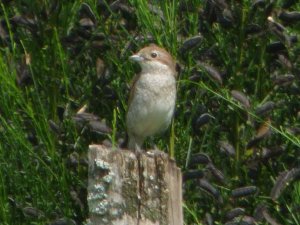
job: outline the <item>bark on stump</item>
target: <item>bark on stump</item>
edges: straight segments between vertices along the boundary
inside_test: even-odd
[[[131,151],[123,150],[113,150],[101,145],[90,145],[89,150],[89,171],[88,194],[88,200],[90,219],[89,224],[98,225],[183,225],[182,200],[182,181],[181,172],[174,161],[169,158],[167,154],[157,151],[150,151],[151,154],[143,152],[138,156]]]

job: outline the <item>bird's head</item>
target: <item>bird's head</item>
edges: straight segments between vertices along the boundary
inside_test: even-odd
[[[154,44],[149,45],[143,48],[135,54],[129,57],[133,61],[138,62],[141,67],[143,72],[148,73],[150,73],[156,70],[162,71],[162,72],[167,70],[171,71],[174,75],[176,74],[175,70],[176,66],[176,64],[173,58],[172,57],[165,49],[161,48]]]

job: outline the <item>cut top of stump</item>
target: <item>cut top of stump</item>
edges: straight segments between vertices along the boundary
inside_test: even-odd
[[[88,202],[89,208],[89,224],[96,225],[100,224],[119,225],[183,225],[182,200],[182,179],[181,172],[174,160],[170,159],[168,155],[159,151],[155,151],[143,152],[137,156],[133,151],[123,150],[113,150],[101,145],[90,145],[88,154],[89,160]]]

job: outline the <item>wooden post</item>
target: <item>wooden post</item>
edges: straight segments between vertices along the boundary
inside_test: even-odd
[[[89,220],[88,224],[97,225],[183,225],[182,200],[182,179],[181,172],[174,161],[170,159],[168,155],[162,152],[158,151],[143,152],[138,156],[131,151],[125,150],[113,150],[101,145],[90,145],[89,150],[89,175],[88,190]]]

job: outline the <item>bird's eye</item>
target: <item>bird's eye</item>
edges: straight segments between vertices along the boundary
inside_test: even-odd
[[[156,52],[152,52],[151,55],[152,58],[156,58],[157,57],[157,53]]]

